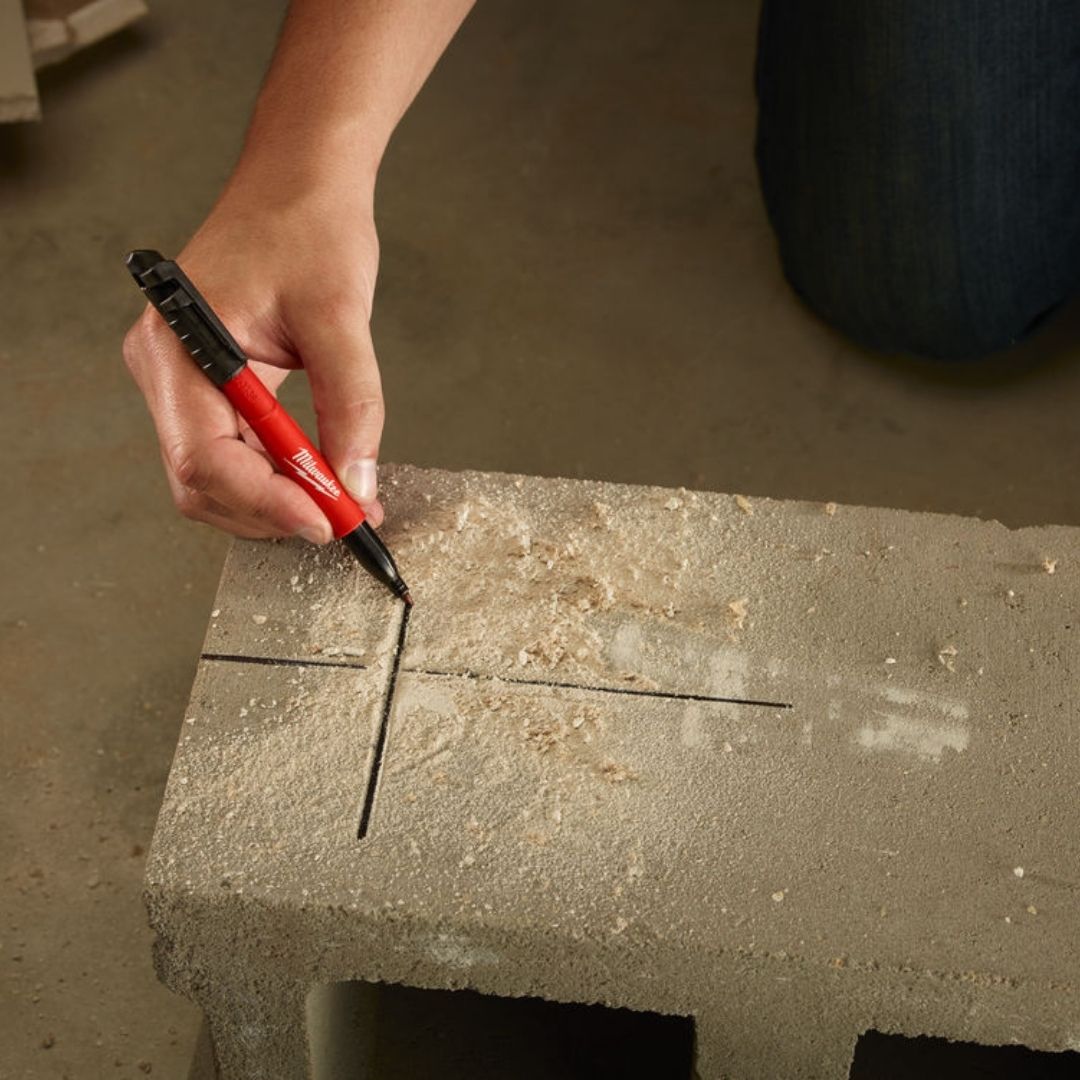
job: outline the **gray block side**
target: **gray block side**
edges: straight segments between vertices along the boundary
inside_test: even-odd
[[[961,977],[810,964],[797,958],[699,950],[688,953],[632,942],[622,956],[600,942],[556,936],[540,938],[525,928],[496,935],[482,929],[438,932],[394,913],[357,919],[326,909],[275,912],[252,901],[241,919],[216,917],[217,924],[244,925],[244,934],[216,936],[218,956],[228,957],[233,977],[220,970],[207,1006],[234,1045],[241,1027],[275,1031],[277,1054],[288,1037],[298,1049],[313,1044],[311,1000],[305,1021],[297,1018],[297,974],[311,990],[348,977],[439,989],[469,988],[489,994],[599,1003],[693,1016],[697,1025],[701,1077],[844,1077],[857,1036],[868,1028],[1001,1045],[1017,1042],[1048,1051],[1075,1048],[1076,996],[1005,984],[984,985]],[[249,1038],[240,1062],[257,1061],[262,1040]],[[258,971],[260,979],[251,985],[236,982],[235,972]],[[280,1077],[307,1076],[302,1065]]]

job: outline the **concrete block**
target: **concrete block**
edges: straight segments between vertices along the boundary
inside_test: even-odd
[[[1060,1051],[1080,1049],[1080,907],[1080,726],[1077,722],[1079,529],[1008,530],[994,522],[591,483],[401,469],[386,472],[387,536],[417,599],[410,617],[342,556],[291,543],[233,545],[150,855],[146,889],[162,978],[206,1009],[221,1078],[309,1077],[324,987],[350,979],[614,1005],[695,1018],[699,1078],[844,1078],[859,1034],[867,1029]]]

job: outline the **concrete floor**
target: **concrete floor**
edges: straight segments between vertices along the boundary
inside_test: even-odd
[[[751,79],[757,3],[577,4],[482,4],[402,125],[381,174],[379,211],[383,257],[375,328],[390,410],[383,457],[429,465],[514,470],[977,514],[1011,523],[1080,523],[1080,450],[1074,404],[1080,397],[1080,312],[1067,311],[1032,345],[979,368],[950,371],[872,356],[848,345],[803,310],[782,283],[756,185],[751,151],[754,114]],[[205,213],[229,168],[274,37],[280,4],[197,0],[158,8],[144,24],[42,78],[44,124],[0,130],[0,366],[8,389],[0,403],[4,517],[0,606],[0,794],[0,961],[4,1022],[0,1078],[183,1076],[198,1016],[155,983],[139,894],[141,870],[226,543],[224,538],[173,516],[145,409],[119,361],[119,339],[141,306],[120,259],[134,245],[176,251]]]

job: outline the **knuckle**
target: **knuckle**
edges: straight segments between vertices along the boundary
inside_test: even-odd
[[[258,523],[262,528],[276,523],[271,501],[265,492],[260,492],[252,498],[250,502],[245,508],[246,516]]]
[[[168,467],[183,490],[197,496],[203,494],[209,485],[210,473],[197,450],[182,443],[168,449],[165,454]]]
[[[328,290],[326,294],[315,299],[315,314],[322,320],[331,324],[350,326],[367,320],[367,313],[362,291],[352,287],[340,287]]]
[[[142,314],[129,329],[125,335],[122,345],[122,355],[126,366],[133,376],[137,376],[149,354],[154,351],[160,341],[167,342],[169,332],[154,310],[148,305]]]
[[[315,409],[317,417],[320,421],[333,421],[353,423],[361,423],[366,427],[381,429],[385,416],[385,405],[381,394],[373,391],[355,396],[333,400],[316,405]]]
[[[146,331],[145,324],[145,315],[132,325],[125,335],[122,345],[122,354],[124,362],[130,373],[135,373],[145,348]]]
[[[349,411],[361,414],[369,421],[381,424],[385,414],[385,405],[381,394],[355,400],[349,406]]]
[[[181,488],[174,493],[173,501],[177,509],[184,517],[194,520],[200,520],[205,517],[209,509],[209,501],[205,495],[188,488]]]

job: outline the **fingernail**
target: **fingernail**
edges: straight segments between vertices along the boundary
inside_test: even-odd
[[[376,497],[377,487],[377,476],[375,459],[365,458],[354,462],[345,469],[342,479],[350,494],[361,504],[371,502]]]
[[[319,528],[310,526],[301,528],[296,534],[311,543],[320,545],[328,543],[332,538],[332,534],[329,527]]]

